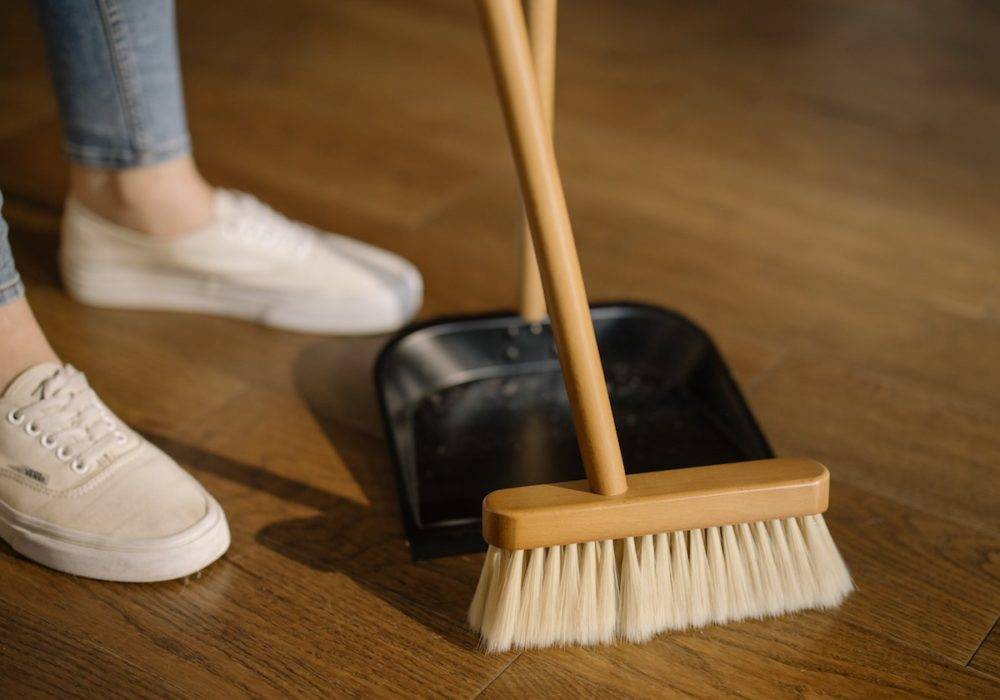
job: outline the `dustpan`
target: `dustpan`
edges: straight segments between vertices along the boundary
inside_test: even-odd
[[[569,407],[528,235],[524,235],[520,312],[458,316],[412,324],[390,339],[376,359],[375,383],[386,434],[396,473],[406,537],[416,560],[485,550],[480,512],[484,495],[502,488],[585,478]],[[625,465],[629,473],[764,459],[774,455],[713,342],[700,327],[676,312],[643,303],[623,302],[593,305],[592,316]],[[554,74],[555,0],[533,0],[529,4],[532,48],[538,80],[550,114]]]

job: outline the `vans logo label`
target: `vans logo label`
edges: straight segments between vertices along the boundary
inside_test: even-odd
[[[44,474],[27,466],[9,465],[9,469],[10,469],[31,479],[42,484],[46,484],[48,479]]]

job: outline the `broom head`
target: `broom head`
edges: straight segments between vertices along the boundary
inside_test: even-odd
[[[483,532],[489,548],[468,618],[489,651],[571,644],[592,645],[617,641],[642,642],[657,633],[838,605],[854,587],[822,516],[828,504],[829,472],[814,460],[783,458],[628,475],[628,490],[618,497],[592,494],[586,480],[499,490],[488,495],[483,502]]]

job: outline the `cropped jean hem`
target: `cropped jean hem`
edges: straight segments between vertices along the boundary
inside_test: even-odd
[[[191,153],[191,142],[188,133],[150,148],[113,148],[90,145],[67,143],[65,149],[71,161],[78,165],[102,169],[121,169],[160,164]]]
[[[19,276],[15,276],[12,280],[0,283],[0,306],[6,305],[24,297],[25,293],[25,289]]]

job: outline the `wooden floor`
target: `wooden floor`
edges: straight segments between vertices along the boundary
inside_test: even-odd
[[[660,696],[1000,696],[1000,76],[1000,13],[992,1],[696,2],[564,0],[560,24],[556,140],[592,299],[640,299],[684,311],[714,335],[778,453],[819,457],[833,472],[830,527],[854,573],[859,591],[839,610],[661,637],[646,645],[484,655],[462,623],[482,556],[410,563],[369,375],[381,339],[339,339],[287,334],[208,317],[93,310],[72,303],[60,288],[54,260],[58,219],[66,180],[53,101],[29,1],[14,0],[0,15],[0,181],[16,254],[39,318],[62,357],[85,370],[109,406],[192,471],[218,498],[229,515],[234,545],[223,559],[191,580],[145,586],[98,583],[52,573],[0,548],[0,695],[342,696]],[[517,190],[473,5],[465,0],[188,2],[178,10],[191,126],[201,167],[215,182],[252,191],[292,216],[396,250],[421,266],[428,285],[423,317],[513,307],[519,215]]]

